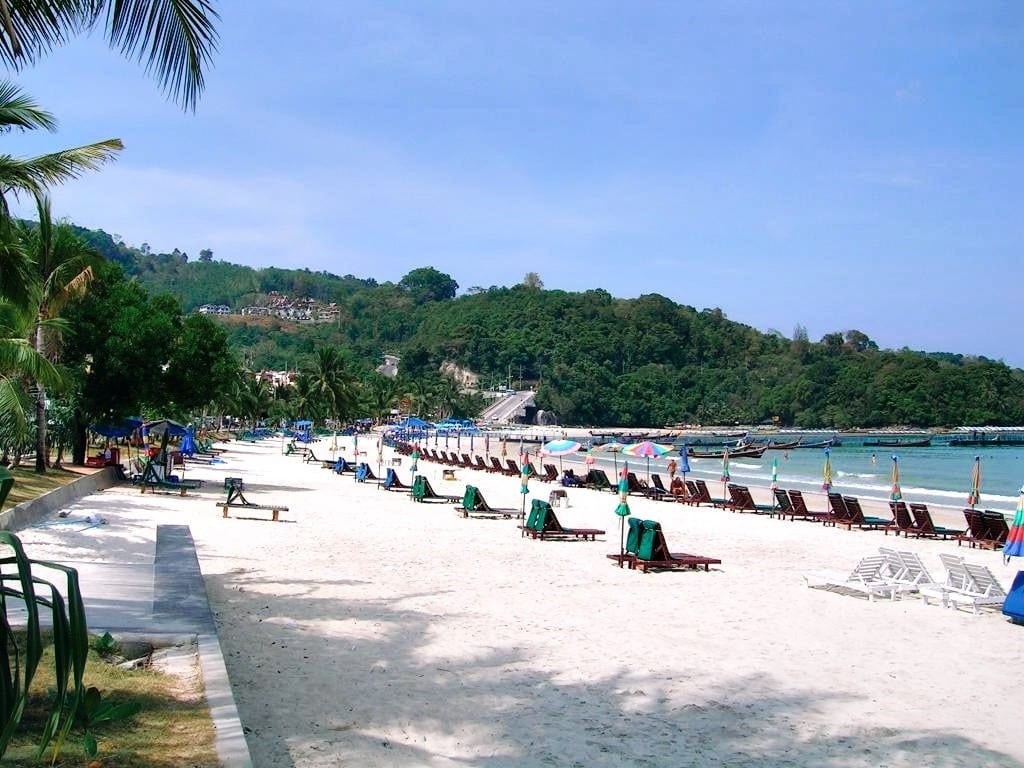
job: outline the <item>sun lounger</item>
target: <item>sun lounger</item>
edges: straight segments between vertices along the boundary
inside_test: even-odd
[[[652,486],[648,489],[648,495],[652,498],[662,500],[675,501],[676,497],[671,493],[670,489],[666,488],[659,474],[655,473],[651,475]]]
[[[980,510],[964,509],[963,513],[968,526],[968,531],[957,537],[958,545],[966,541],[972,548],[977,547],[984,549],[996,549],[1001,548],[1008,534],[1005,518],[999,513],[985,512]]]
[[[906,539],[911,533],[918,536],[918,529],[905,502],[901,501],[889,501],[890,510],[893,514],[893,522],[884,528],[883,532],[887,535],[890,530],[894,531],[897,538],[901,532]]]
[[[229,509],[243,509],[249,511],[271,511],[271,521],[279,521],[279,512],[288,511],[288,507],[280,504],[257,504],[248,501],[243,492],[243,484],[239,482],[234,482],[235,478],[228,478],[225,482],[227,493],[226,501],[216,503],[216,506],[222,508],[223,518],[229,518]]]
[[[558,480],[559,476],[557,468],[552,464],[544,464],[544,474],[539,476],[539,479],[543,482],[552,482]]]
[[[467,485],[464,495],[460,503],[459,510],[463,517],[499,517],[510,518],[517,514],[519,510],[511,509],[501,509],[493,508],[488,504],[480,490],[472,485]]]
[[[886,558],[889,570],[886,580],[893,584],[899,593],[913,592],[917,591],[922,587],[932,586],[936,584],[924,564],[916,553],[880,547],[879,554]]]
[[[491,457],[490,460],[491,466],[488,471],[495,473],[499,473],[504,474],[506,470],[501,463],[500,459],[496,457]]]
[[[145,464],[141,476],[138,481],[142,494],[148,490],[152,492],[175,493],[185,497],[187,490],[196,490],[202,486],[203,480],[179,479],[174,476],[168,477],[162,477],[159,472],[158,467],[150,458]]]
[[[538,499],[534,499],[531,508],[527,521],[520,529],[523,536],[528,536],[535,539],[570,539],[595,540],[596,535],[605,535],[605,530],[584,528],[566,528],[562,526],[549,503]]]
[[[487,471],[491,471],[489,467],[484,463],[484,459],[479,456],[475,456],[475,462],[473,468],[479,470]]]
[[[646,482],[639,480],[634,472],[627,472],[627,492],[631,495],[641,495],[648,496]]]
[[[868,529],[873,530],[886,527],[894,523],[893,519],[888,519],[869,516],[865,516],[857,498],[847,496],[842,498],[847,511],[848,516],[846,520],[837,521],[837,525],[844,526],[850,531],[854,525],[863,530]]]
[[[380,480],[373,472],[368,463],[362,462],[357,467],[355,471],[354,478],[356,482],[380,482]]]
[[[412,500],[415,502],[443,502],[450,503],[461,499],[457,496],[436,493],[430,484],[428,479],[423,475],[417,475],[414,479],[412,490]]]
[[[864,557],[847,576],[841,573],[823,572],[803,575],[808,586],[833,591],[862,593],[867,596],[871,603],[877,597],[887,597],[891,600],[896,599],[897,587],[888,578],[888,564],[886,558],[880,555]]]
[[[963,529],[958,530],[935,525],[932,519],[930,511],[926,504],[913,503],[908,506],[914,524],[911,530],[915,536],[932,538],[939,537],[944,540],[948,538],[956,538],[966,534]],[[898,505],[903,502],[893,502]]]
[[[631,567],[645,573],[652,569],[698,569],[702,567],[706,572],[711,564],[722,564],[720,559],[685,553],[673,553],[669,550],[659,522],[648,520],[642,521],[642,533],[639,545]]]
[[[832,512],[809,511],[801,491],[791,489],[787,491],[792,508],[791,520],[798,518],[811,521],[820,522],[825,525],[835,524],[836,520],[836,515]]]
[[[974,614],[980,614],[979,606],[1002,605],[1006,597],[1006,593],[999,582],[986,566],[968,563],[961,558],[944,554],[940,556],[947,569],[947,578],[945,584],[922,587],[920,593],[927,604],[930,598],[938,599],[944,607],[955,607],[962,604],[971,606]]]
[[[503,473],[509,476],[518,476],[521,472],[521,468],[517,465],[515,461],[511,459],[506,459],[506,465],[507,469]]]
[[[774,512],[774,505],[760,505],[755,503],[748,487],[730,483],[727,487],[730,494],[730,500],[729,507],[732,511],[747,512],[753,512],[759,514]]]
[[[589,488],[599,490],[615,490],[615,486],[611,482],[605,470],[592,468],[588,472],[583,484]]]
[[[728,507],[729,501],[728,499],[712,497],[705,481],[698,479],[693,481],[697,487],[700,497],[700,503],[711,503],[714,507],[724,509]]]
[[[384,490],[391,491],[395,491],[410,492],[411,488],[400,480],[396,471],[392,468],[387,468],[385,479],[381,486]]]

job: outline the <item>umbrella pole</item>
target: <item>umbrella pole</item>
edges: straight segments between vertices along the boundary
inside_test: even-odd
[[[619,562],[620,570],[623,566],[624,560],[624,516],[620,516],[620,553]]]

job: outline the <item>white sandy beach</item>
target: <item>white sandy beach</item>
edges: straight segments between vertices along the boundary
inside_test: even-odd
[[[209,479],[205,489],[188,497],[143,494],[125,485],[75,503],[70,515],[102,514],[108,524],[79,532],[55,527],[19,531],[31,557],[132,562],[149,556],[156,523],[191,525],[255,766],[671,766],[678,765],[901,766],[1024,765],[1016,673],[1024,667],[1024,635],[995,610],[980,615],[925,604],[917,597],[877,602],[805,587],[803,572],[849,569],[862,557],[897,543],[893,536],[631,498],[632,514],[661,522],[671,549],[722,558],[711,571],[642,574],[615,567],[604,555],[620,549],[615,495],[569,488],[570,507],[555,509],[564,525],[606,528],[597,542],[534,541],[520,537],[515,520],[463,519],[447,504],[421,504],[282,454],[280,440],[229,444],[223,465],[189,467],[188,476]],[[456,481],[443,481],[440,466],[420,463],[437,491],[461,495],[467,481],[479,486],[493,506],[519,507],[519,479],[458,469]],[[286,503],[282,520],[222,518],[217,507],[224,476],[243,476],[249,501]],[[898,539],[898,547],[919,553],[938,579],[942,576],[937,553],[950,551],[991,567],[1007,588],[1018,566],[1003,566],[1000,555],[941,542]],[[531,497],[546,498],[551,486],[533,481]],[[359,441],[375,467],[371,440]],[[323,441],[313,446],[320,458],[330,458]],[[409,481],[408,459],[402,460],[402,480]]]

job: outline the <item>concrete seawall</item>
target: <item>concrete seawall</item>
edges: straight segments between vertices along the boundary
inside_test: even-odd
[[[84,475],[68,484],[50,491],[35,499],[23,502],[7,510],[0,513],[0,530],[15,530],[30,526],[44,517],[91,493],[111,487],[118,482],[113,467],[108,467],[88,475]]]

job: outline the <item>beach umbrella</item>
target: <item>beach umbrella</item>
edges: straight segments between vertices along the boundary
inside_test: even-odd
[[[332,436],[331,451],[331,460],[334,461],[336,457],[335,456],[338,449],[337,434],[337,430],[333,430]]]
[[[621,449],[622,453],[627,455],[645,458],[647,463],[647,481],[650,482],[650,459],[653,457],[660,457],[665,455],[673,450],[673,446],[661,445],[648,440],[626,446]]]
[[[623,567],[624,560],[625,518],[631,514],[628,504],[628,461],[624,466],[618,485],[620,501],[615,510],[615,514],[619,516],[620,532],[620,551],[619,562],[620,568]]]
[[[488,462],[490,458],[490,437],[489,433],[484,435],[484,448],[485,456]]]
[[[902,499],[902,495],[900,485],[900,477],[897,454],[891,456],[893,464],[891,478],[892,488],[890,498],[893,501],[899,501]]]
[[[778,488],[778,458],[773,459],[772,467],[770,489],[772,492],[772,506],[775,507],[776,501],[775,492]]]
[[[971,489],[968,498],[968,503],[973,510],[975,505],[980,503],[981,471],[980,455],[975,456],[971,479]]]
[[[830,450],[827,446],[824,450],[825,458],[823,470],[823,481],[822,488],[827,494],[831,489],[833,484],[832,479],[832,470],[830,458]]]
[[[559,458],[559,473],[562,474],[562,457],[578,452],[582,447],[581,443],[568,439],[550,441],[541,447],[539,451],[539,455],[556,456]]]
[[[596,450],[600,451],[613,453],[614,468],[615,475],[618,476],[617,455],[625,446],[625,444],[615,441],[611,441],[600,445],[596,447]]]
[[[196,447],[194,435],[194,428],[190,425],[187,429],[185,434],[182,439],[180,452],[185,456],[193,457],[196,452]]]
[[[678,470],[682,477],[683,482],[685,487],[686,478],[686,474],[691,471],[691,470],[688,460],[688,454],[689,450],[687,444],[684,442],[680,450],[681,455]]]
[[[723,452],[722,465],[722,471],[721,480],[723,483],[723,498],[728,498],[727,489],[727,484],[731,479],[729,463],[729,451],[727,447]]]
[[[469,452],[471,457],[474,457],[475,453],[475,436],[471,432],[470,436],[469,447]]]
[[[521,482],[520,492],[522,496],[521,513],[521,517],[525,518],[525,507],[526,497],[529,492],[529,484],[530,470],[529,465],[524,456],[520,456],[520,460],[521,466],[520,470]]]
[[[377,445],[378,479],[380,477],[381,473],[383,458],[383,439],[381,436],[378,440]]]
[[[1019,491],[1019,499],[1015,516],[1003,548],[1003,552],[1004,562],[1008,563],[1010,558],[1014,556],[1024,557],[1024,486]]]

